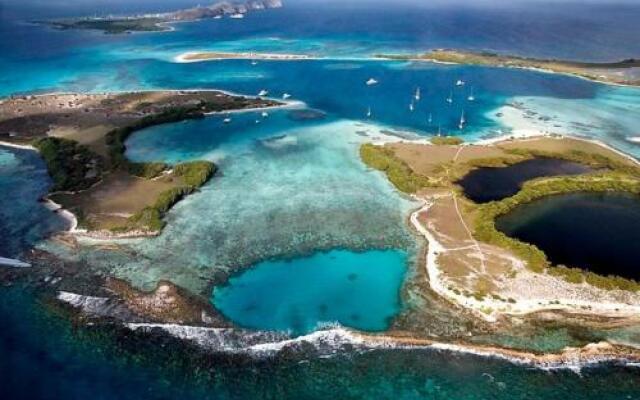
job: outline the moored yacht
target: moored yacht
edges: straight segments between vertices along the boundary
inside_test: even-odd
[[[473,93],[473,89],[472,87],[469,95],[468,98],[467,96],[468,101],[473,101],[475,100],[474,91]]]
[[[370,86],[375,85],[379,82],[375,79],[374,78],[370,78],[370,79],[366,81],[366,85]]]
[[[451,91],[449,97],[446,98],[446,102],[449,104],[452,104],[453,102],[453,94]]]
[[[461,118],[459,124],[459,128],[460,130],[464,129],[465,124],[466,122],[464,112],[464,110],[463,109],[461,116]]]

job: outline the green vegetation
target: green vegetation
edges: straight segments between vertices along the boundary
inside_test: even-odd
[[[127,225],[124,227],[115,229],[115,231],[126,230],[126,231],[137,230],[142,230],[154,232],[160,231],[165,225],[163,217],[176,203],[202,186],[214,175],[217,169],[214,163],[206,161],[196,161],[179,164],[174,167],[174,175],[182,179],[182,185],[165,191],[159,195],[154,204],[145,208],[129,218]]]
[[[179,164],[174,167],[174,172],[175,176],[181,177],[185,185],[190,187],[197,188],[201,186],[209,180],[215,173],[217,169],[214,163],[206,161],[193,161]]]
[[[161,175],[165,171],[167,170],[168,166],[167,164],[158,162],[151,162],[139,163],[127,162],[127,169],[130,174],[147,179],[152,179]]]
[[[102,173],[102,160],[100,156],[94,153],[85,146],[79,144],[75,141],[61,138],[51,137],[45,137],[34,141],[33,146],[39,151],[47,166],[50,175],[54,184],[51,191],[77,191],[89,188],[101,179]]]
[[[612,276],[606,277],[576,269],[562,266],[556,267],[551,267],[545,254],[535,246],[521,242],[507,236],[495,228],[495,219],[499,216],[510,212],[518,206],[546,196],[577,192],[603,192],[607,191],[640,194],[640,179],[624,173],[616,172],[606,172],[602,173],[580,176],[548,178],[530,181],[524,184],[522,190],[512,197],[478,206],[478,211],[474,229],[474,236],[481,241],[509,249],[526,262],[529,269],[540,273],[546,270],[551,274],[563,277],[567,282],[578,283],[585,281],[600,288],[607,289],[640,290],[640,284],[631,280]]]
[[[417,174],[404,162],[396,157],[391,149],[386,148],[382,146],[377,146],[370,144],[365,144],[360,147],[360,154],[361,158],[366,165],[370,167],[381,171],[385,173],[392,184],[399,190],[405,193],[414,193],[422,188],[437,186],[438,183],[425,176]]]
[[[463,139],[458,137],[452,136],[435,136],[430,139],[431,143],[435,145],[459,145],[463,143],[464,141]]]

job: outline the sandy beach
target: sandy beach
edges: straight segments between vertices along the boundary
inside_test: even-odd
[[[252,60],[275,61],[288,61],[311,60],[319,59],[319,57],[301,54],[271,53],[249,52],[225,52],[203,51],[189,51],[181,54],[173,58],[173,61],[177,63],[188,63],[212,61],[231,60]]]

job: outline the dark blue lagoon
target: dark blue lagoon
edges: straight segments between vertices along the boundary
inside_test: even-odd
[[[638,264],[640,257],[640,197],[632,195],[620,193],[599,194],[595,193],[578,193],[548,197],[521,206],[496,221],[496,227],[507,235],[535,245],[545,252],[553,264],[583,268],[602,275],[615,275],[638,280],[640,276],[640,268]]]
[[[400,292],[407,265],[407,252],[392,250],[357,253],[343,250],[336,250],[297,259],[263,262],[230,279],[227,285],[215,288],[212,297],[213,304],[226,316],[243,327],[266,330],[290,331],[297,335],[316,329],[319,324],[336,322],[346,326],[368,331],[381,331],[388,328],[390,320],[400,309]]]
[[[529,180],[541,177],[584,174],[593,170],[589,167],[583,164],[552,158],[535,158],[504,167],[486,167],[475,169],[463,177],[458,183],[463,189],[466,197],[477,203],[484,203],[503,199],[515,195],[521,188],[523,183]]]

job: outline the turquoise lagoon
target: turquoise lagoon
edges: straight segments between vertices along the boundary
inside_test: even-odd
[[[242,326],[260,330],[291,331],[295,334],[307,333],[327,324],[336,323],[367,331],[381,331],[387,329],[390,321],[400,309],[400,290],[406,270],[407,254],[401,251],[370,251],[359,253],[341,250],[335,250],[325,253],[318,253],[308,257],[283,260],[261,262],[249,270],[231,278],[226,285],[216,288],[213,293],[212,302],[223,314]]]

